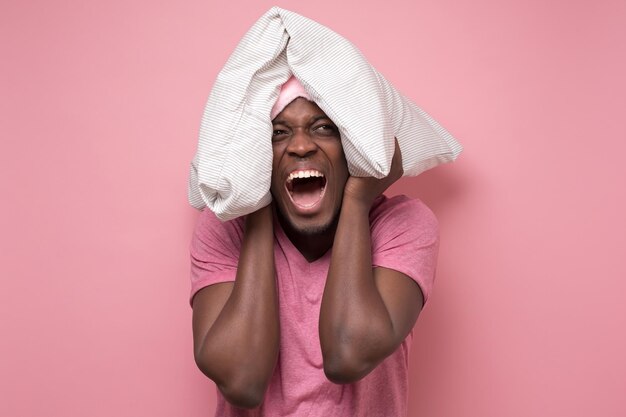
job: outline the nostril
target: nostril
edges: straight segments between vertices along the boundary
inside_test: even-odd
[[[294,135],[291,139],[288,145],[288,151],[293,154],[300,156],[304,156],[316,151],[317,147],[316,143],[311,138],[306,135]]]

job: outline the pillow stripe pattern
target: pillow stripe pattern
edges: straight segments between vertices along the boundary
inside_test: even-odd
[[[394,137],[398,139],[402,154],[405,175],[416,175],[439,164],[454,161],[462,149],[461,145],[430,116],[401,94],[371,66],[359,50],[347,40],[324,26],[290,11],[274,7],[260,18],[244,36],[218,75],[210,94],[202,117],[197,151],[191,163],[188,190],[189,204],[199,209],[207,206],[223,221],[253,212],[271,202],[270,188],[272,157],[270,112],[282,86],[293,73],[312,98],[340,129],[342,143],[351,175],[382,178],[388,174],[394,150]]]

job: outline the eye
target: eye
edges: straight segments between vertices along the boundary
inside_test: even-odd
[[[286,130],[278,128],[274,129],[273,130],[272,137],[272,141],[277,141],[285,138],[286,136],[287,138],[288,133]]]
[[[328,136],[333,136],[338,135],[338,128],[333,124],[327,123],[317,125],[314,129],[315,132],[321,135]]]

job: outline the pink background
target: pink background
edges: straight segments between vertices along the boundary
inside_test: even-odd
[[[309,2],[283,1],[281,5],[315,19],[354,41],[383,74],[451,131],[467,148],[458,162],[395,185],[394,190],[424,199],[438,215],[442,229],[442,245],[435,294],[418,322],[411,371],[410,416],[451,417],[466,416],[625,416],[626,412],[626,193],[622,154],[626,149],[626,4],[623,0],[587,1],[490,0],[362,1],[319,0]],[[195,148],[201,112],[215,76],[243,33],[274,1],[243,2],[175,1],[1,1],[0,6],[0,211],[0,416],[212,416],[214,407],[214,387],[193,364],[188,296],[188,240],[197,214],[186,202],[187,170]]]

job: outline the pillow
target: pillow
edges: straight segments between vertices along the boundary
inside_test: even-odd
[[[284,9],[273,7],[260,18],[244,36],[218,75],[211,92],[202,117],[197,152],[191,164],[188,193],[190,204],[199,209],[207,206],[223,221],[253,212],[271,202],[270,188],[272,156],[270,113],[282,85],[293,75],[298,79],[312,99],[338,126],[350,174],[354,176],[371,176],[382,178],[389,173],[394,150],[394,138],[398,139],[403,158],[404,175],[414,176],[441,163],[453,161],[462,150],[461,145],[431,117],[400,93],[370,65],[358,49],[346,39],[316,22]]]

